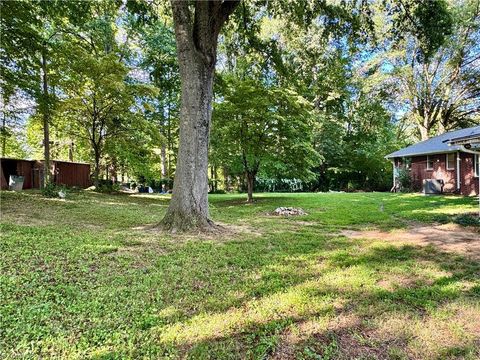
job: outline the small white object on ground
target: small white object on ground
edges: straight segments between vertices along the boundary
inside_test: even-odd
[[[66,195],[66,193],[62,191],[59,191],[58,194],[61,199],[65,199]]]
[[[272,215],[281,216],[293,216],[304,215],[308,215],[304,210],[300,208],[288,207],[280,207],[276,209],[275,210],[272,214]]]

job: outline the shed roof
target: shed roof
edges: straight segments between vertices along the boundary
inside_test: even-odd
[[[397,157],[408,157],[413,156],[433,154],[453,152],[461,150],[459,145],[449,145],[449,141],[454,139],[463,138],[475,137],[480,135],[480,126],[468,128],[449,132],[417,143],[387,155],[385,158],[389,159]]]
[[[45,160],[41,159],[39,160],[29,159],[11,158],[9,157],[1,157],[0,159],[3,160],[13,160],[17,161],[36,162],[42,162]],[[62,160],[50,159],[50,162],[53,163],[68,163],[73,164],[90,165],[90,163],[84,162],[75,162]]]

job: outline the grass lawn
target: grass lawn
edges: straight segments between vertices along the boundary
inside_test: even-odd
[[[85,192],[74,193],[67,201],[42,198],[38,193],[26,191],[22,193],[1,192],[0,288],[0,358],[118,359],[161,358],[224,359],[354,359],[478,359],[480,355],[480,263],[453,253],[442,252],[432,246],[421,247],[377,239],[352,239],[341,235],[340,230],[382,229],[388,231],[404,227],[411,222],[449,222],[455,214],[475,211],[478,207],[474,198],[450,197],[424,197],[419,195],[374,193],[284,194],[258,194],[256,204],[245,204],[245,195],[215,195],[210,197],[212,218],[235,230],[219,236],[165,235],[146,226],[160,221],[168,203],[168,197],[156,195],[107,195]],[[281,218],[266,215],[279,206],[302,207],[309,215],[293,218]]]

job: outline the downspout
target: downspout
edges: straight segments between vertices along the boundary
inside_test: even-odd
[[[456,163],[457,166],[456,171],[456,188],[459,193],[461,192],[461,179],[460,175],[461,167],[461,160],[460,153],[458,150],[456,154],[457,155],[456,160],[457,160]]]
[[[465,148],[465,146],[464,145],[460,145],[460,150],[464,152],[476,155],[479,157],[480,157],[480,151],[476,151],[469,149]],[[479,201],[479,219],[480,217],[480,174],[476,174],[478,175],[479,191],[478,195]],[[475,169],[475,163],[473,168]]]
[[[395,172],[396,172],[395,160],[394,158],[392,162],[393,166],[393,187],[392,185],[393,192],[396,192],[396,176]]]

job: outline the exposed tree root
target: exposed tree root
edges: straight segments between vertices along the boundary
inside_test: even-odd
[[[214,223],[211,219],[209,219],[202,214],[186,214],[182,212],[169,211],[158,225],[158,227],[165,231],[173,234],[180,233],[211,233],[222,232],[223,227]]]

